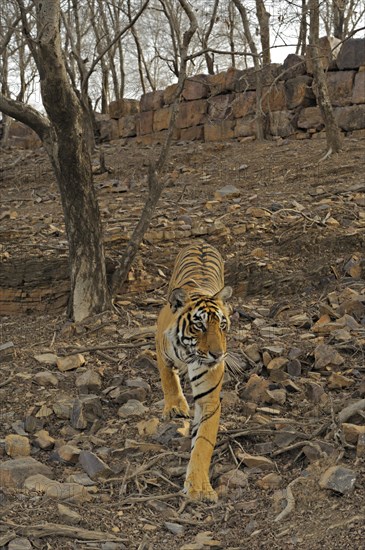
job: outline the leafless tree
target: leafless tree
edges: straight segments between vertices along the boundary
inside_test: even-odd
[[[252,36],[248,17],[246,9],[241,1],[242,0],[233,0],[236,7],[240,14],[245,35],[252,55],[256,77],[256,137],[259,141],[264,139],[264,114],[262,110],[261,100],[262,98],[262,76],[260,58],[256,44]]]
[[[28,24],[27,13],[22,0],[17,0],[21,11],[22,23],[28,46],[36,63],[41,80],[42,99],[48,118],[41,114],[30,106],[0,95],[0,110],[30,126],[41,138],[51,160],[60,190],[69,245],[71,296],[69,313],[76,321],[108,308],[110,299],[108,291],[98,203],[92,181],[91,165],[89,152],[83,136],[83,113],[81,105],[67,75],[60,39],[60,6],[58,1],[48,0],[35,1],[35,15],[37,26],[37,41],[32,37]]]
[[[262,52],[262,61],[263,65],[267,65],[271,63],[270,40],[270,28],[269,24],[270,18],[270,13],[267,11],[263,0],[256,0],[256,13],[259,27],[260,37]]]
[[[318,44],[319,34],[319,0],[309,0],[310,20],[309,48],[313,69],[313,74],[318,92],[318,103],[325,123],[327,146],[328,149],[326,157],[332,153],[336,153],[341,150],[342,144],[341,134],[335,119],[329,95],[325,74],[322,66]]]
[[[119,268],[114,272],[112,285],[114,293],[118,290],[126,279],[133,261],[137,252],[144,235],[148,228],[157,204],[162,192],[164,185],[161,174],[169,153],[175,122],[178,112],[180,99],[187,73],[187,66],[189,62],[188,50],[193,37],[197,29],[197,19],[187,0],[178,0],[189,22],[189,27],[183,34],[181,41],[178,45],[180,61],[179,66],[179,76],[175,94],[169,126],[165,143],[162,148],[157,161],[151,160],[150,162],[148,178],[149,192],[139,221],[132,235],[122,259]]]

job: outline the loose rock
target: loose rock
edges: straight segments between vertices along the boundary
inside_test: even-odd
[[[32,550],[33,547],[31,543],[27,538],[23,537],[17,537],[15,538],[9,542],[8,547],[7,545],[8,550]]]
[[[182,535],[184,532],[185,531],[185,527],[183,525],[176,523],[168,522],[164,522],[164,525],[168,531],[169,531],[175,535]]]
[[[352,470],[348,468],[341,466],[333,466],[328,468],[325,473],[321,477],[319,483],[320,487],[323,488],[330,489],[335,492],[342,494],[346,494],[353,491],[356,479],[356,473]]]
[[[67,356],[65,357],[61,357],[57,358],[57,366],[60,371],[63,372],[76,369],[84,364],[85,364],[85,360],[82,354],[76,354],[74,355]]]
[[[49,432],[45,430],[41,430],[37,432],[36,431],[35,437],[36,435],[35,443],[38,447],[44,450],[47,450],[53,448],[55,441],[49,434]]]
[[[40,371],[34,375],[34,380],[39,384],[43,386],[51,386],[55,387],[58,386],[59,382],[58,378],[52,373],[51,373],[47,371]]]
[[[123,405],[119,408],[118,412],[118,416],[122,418],[127,418],[131,416],[141,416],[145,414],[148,410],[148,408],[144,406],[141,402],[135,399],[130,399]]]
[[[24,488],[31,491],[33,490],[44,494],[50,498],[60,500],[65,500],[69,502],[80,503],[90,501],[92,497],[91,496],[85,487],[75,483],[61,483],[57,481],[51,480],[42,475],[35,475],[27,478],[24,483]]]
[[[257,485],[261,488],[265,490],[275,489],[279,489],[282,486],[283,482],[283,478],[279,475],[273,472],[266,475],[264,477],[257,481]]]
[[[353,380],[349,378],[338,373],[332,373],[329,378],[328,381],[328,385],[329,389],[341,389],[346,388],[352,385],[353,384]]]
[[[361,434],[365,435],[365,425],[359,425],[347,423],[343,423],[341,427],[342,427],[343,432],[345,440],[349,443],[356,444]]]
[[[57,506],[58,513],[61,521],[67,524],[74,525],[76,525],[80,523],[82,519],[81,515],[79,514],[75,511],[64,505],[59,503]]]
[[[22,486],[26,478],[32,475],[41,474],[48,477],[53,477],[52,471],[49,467],[30,457],[25,457],[12,460],[9,460],[0,464],[0,487],[7,487],[18,488]]]
[[[8,455],[13,458],[26,457],[30,455],[30,443],[28,437],[19,435],[10,434],[5,437],[5,450]]]
[[[82,451],[79,456],[79,462],[82,467],[92,480],[102,479],[106,479],[112,475],[113,473],[109,466],[95,454],[89,451]]]
[[[50,366],[54,366],[57,364],[58,356],[52,353],[45,353],[38,355],[34,356],[34,359],[39,363]]]
[[[257,456],[251,455],[247,453],[241,452],[237,452],[237,459],[242,460],[245,465],[250,468],[257,468],[262,471],[273,470],[275,469],[275,463],[268,458],[261,456]]]
[[[233,469],[220,476],[219,481],[220,485],[224,485],[230,487],[246,487],[248,483],[248,477],[246,473],[241,470],[237,469]]]
[[[324,344],[319,344],[315,350],[315,369],[321,369],[329,365],[339,366],[344,363],[344,358],[331,346]]]
[[[233,185],[229,184],[220,189],[215,191],[214,196],[215,200],[220,200],[232,198],[237,197],[240,195],[240,190],[236,187]]]
[[[93,422],[94,420],[103,416],[103,413],[100,399],[98,396],[91,394],[84,396],[80,396],[80,398],[74,400],[70,419],[72,427],[79,430],[86,429],[88,422]]]
[[[100,389],[102,384],[102,380],[100,374],[92,369],[87,370],[76,378],[76,386],[81,390],[85,392],[96,391]]]
[[[52,454],[52,459],[63,463],[70,464],[75,464],[78,462],[80,453],[81,451],[76,446],[68,444],[64,444],[57,448]]]

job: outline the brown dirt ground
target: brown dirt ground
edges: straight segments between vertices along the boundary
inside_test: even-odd
[[[226,143],[222,144],[184,143],[173,146],[165,177],[167,184],[148,237],[144,241],[128,284],[115,303],[115,310],[76,327],[67,321],[65,312],[2,317],[0,321],[0,344],[11,340],[15,347],[14,357],[1,365],[1,381],[12,380],[0,389],[1,412],[0,441],[30,414],[35,415],[43,403],[50,406],[63,395],[76,397],[75,372],[57,373],[59,385],[55,390],[35,385],[34,374],[42,369],[33,356],[50,350],[61,355],[71,349],[110,346],[106,351],[84,351],[87,366],[102,373],[102,388],[98,391],[104,416],[79,432],[53,414],[38,420],[56,441],[70,442],[100,455],[113,468],[120,480],[96,483],[97,491],[90,502],[69,505],[82,515],[81,527],[113,533],[126,541],[113,548],[176,549],[195,542],[197,533],[211,532],[211,547],[233,549],[301,548],[306,550],[364,548],[365,533],[364,496],[364,458],[356,458],[356,448],[333,435],[336,413],[350,401],[364,396],[364,316],[347,344],[340,346],[330,335],[314,333],[311,329],[333,297],[350,290],[365,295],[363,262],[365,186],[364,175],[365,140],[347,138],[342,153],[318,164],[326,149],[323,140]],[[224,387],[221,428],[212,469],[213,487],[218,485],[220,474],[238,467],[248,474],[247,487],[233,488],[214,505],[191,503],[175,493],[182,487],[187,454],[185,438],[140,436],[136,423],[161,415],[162,391],[154,364],[140,359],[146,352],[153,361],[154,343],[150,333],[138,335],[138,329],[153,326],[165,292],[173,260],[179,248],[199,236],[217,246],[227,261],[227,279],[235,288],[230,345],[244,371],[237,377],[230,375]],[[1,195],[2,233],[0,255],[2,262],[35,256],[44,260],[68,254],[60,203],[51,169],[43,152],[22,153],[13,149],[0,152],[2,170]],[[152,147],[116,141],[102,147],[114,173],[95,177],[102,213],[108,259],[116,262],[126,243],[126,231],[135,223],[144,200],[148,159],[157,152]],[[259,407],[274,407],[279,414],[250,415],[242,395],[247,380],[253,372],[266,379],[270,376],[262,361],[248,363],[243,351],[254,342],[260,350],[287,357],[297,347],[302,372],[293,379],[299,390],[287,394],[285,403],[259,403]],[[29,526],[44,522],[60,522],[55,502],[40,494],[7,489],[0,493],[2,504],[0,534],[8,529],[1,521]],[[272,458],[282,479],[282,489],[301,476],[293,489],[296,507],[283,521],[273,521],[286,504],[282,494],[263,489],[257,483],[266,473],[239,465],[235,454],[241,450]],[[152,387],[143,403],[149,409],[143,417],[125,420],[116,415],[119,407],[105,390],[139,376]],[[300,446],[277,455],[276,433],[289,425],[300,433],[299,439],[322,441],[333,446],[334,454],[310,465]],[[315,371],[313,351],[321,341],[334,346],[346,362],[336,369],[352,380],[346,389],[329,389],[330,370]],[[354,491],[344,496],[318,487],[318,476],[337,459],[358,474]],[[35,549],[65,549],[102,548],[100,544],[57,537],[30,538]],[[32,447],[32,457],[51,465],[59,482],[82,468],[53,462],[51,453]],[[230,183],[238,188],[238,196],[211,203],[215,191]],[[126,476],[155,457],[156,461],[144,472],[125,483]],[[324,398],[312,399],[307,389],[311,381],[322,387]],[[184,534],[174,535],[165,526],[166,520],[185,526]],[[302,326],[294,325],[290,318],[300,313],[308,316]],[[262,337],[261,326],[282,329]],[[7,169],[21,153],[25,157],[20,165]],[[147,451],[143,444],[147,442],[162,445]],[[273,389],[282,387],[281,381],[271,381]],[[353,421],[364,424],[363,417]],[[128,346],[116,348],[122,341]]]

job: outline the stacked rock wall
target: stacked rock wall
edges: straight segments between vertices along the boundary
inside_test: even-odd
[[[197,140],[216,141],[232,139],[254,138],[257,113],[256,74],[254,69],[240,70],[232,68],[216,75],[197,75],[186,80],[182,96],[173,138],[185,141]],[[266,135],[274,137],[305,139],[325,136],[323,120],[317,102],[310,61],[300,56],[290,54],[282,65],[272,64],[264,68],[262,75],[263,92],[259,106],[265,115]],[[336,60],[323,55],[322,62],[325,68],[330,97],[338,124],[344,132],[365,135],[365,39],[350,39],[342,45]],[[139,103],[132,100],[118,100],[110,104],[110,116],[99,122],[101,139],[136,138],[143,143],[162,141],[168,128],[176,83],[164,89],[144,94]]]

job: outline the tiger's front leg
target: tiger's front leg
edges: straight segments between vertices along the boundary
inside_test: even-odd
[[[221,411],[220,394],[222,384],[224,369],[224,363],[215,368],[214,376],[207,376],[207,382],[209,385],[209,378],[212,379],[210,383],[213,390],[201,397],[198,396],[205,392],[193,387],[193,391],[195,403],[195,413],[192,434],[192,447],[190,459],[187,470],[185,485],[185,490],[189,499],[212,502],[216,502],[218,498],[209,481],[209,471],[213,452],[215,447],[219,425]],[[218,377],[219,383],[213,383]]]
[[[179,376],[172,362],[168,363],[159,349],[157,349],[157,361],[160,374],[161,382],[164,395],[164,404],[163,417],[167,419],[175,417],[183,417],[188,418],[190,415],[189,410],[189,406],[182,391]]]

